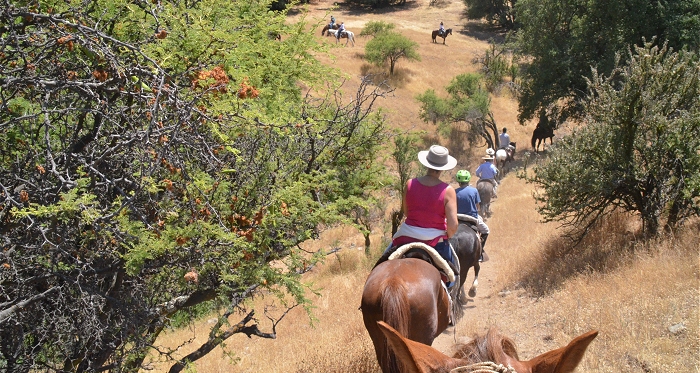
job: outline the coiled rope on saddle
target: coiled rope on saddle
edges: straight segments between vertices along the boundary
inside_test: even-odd
[[[493,362],[480,362],[482,363],[477,363],[466,366],[456,368],[451,370],[450,373],[517,373],[513,367],[509,366],[507,367],[501,364],[497,364]]]
[[[393,260],[399,258],[403,255],[409,250],[413,248],[420,248],[427,252],[431,257],[433,261],[438,267],[442,268],[450,282],[455,282],[455,275],[454,273],[445,259],[441,257],[439,253],[431,246],[421,242],[413,242],[401,246],[394,251],[389,257],[388,260]]]

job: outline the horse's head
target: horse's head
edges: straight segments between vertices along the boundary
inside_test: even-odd
[[[408,372],[442,372],[461,367],[465,367],[475,364],[489,362],[510,366],[518,373],[572,373],[580,362],[588,346],[597,335],[597,331],[588,332],[572,340],[567,346],[544,353],[528,361],[520,361],[513,341],[501,335],[494,329],[490,330],[486,336],[478,337],[468,344],[461,346],[456,354],[452,357],[445,355],[431,347],[405,338],[389,325],[381,321],[378,325],[387,338],[388,345],[393,350]]]
[[[446,29],[446,34],[452,35],[452,30],[453,29],[450,28]]]

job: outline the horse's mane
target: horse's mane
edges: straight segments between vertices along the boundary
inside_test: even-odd
[[[468,360],[470,364],[490,361],[500,365],[505,363],[502,358],[504,354],[513,358],[519,360],[515,343],[509,338],[504,336],[493,326],[484,336],[475,336],[470,343],[458,345],[458,351],[452,356],[456,358]]]

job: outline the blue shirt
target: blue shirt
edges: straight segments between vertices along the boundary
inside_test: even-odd
[[[478,211],[476,206],[481,202],[480,197],[476,188],[470,186],[466,186],[455,189],[457,201],[457,213],[471,216],[477,218]]]
[[[480,178],[481,179],[495,179],[496,174],[497,176],[498,171],[496,167],[493,163],[489,162],[484,162],[479,166],[475,172],[476,176]]]

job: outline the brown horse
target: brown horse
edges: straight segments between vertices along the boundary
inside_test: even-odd
[[[325,35],[330,36],[331,34],[332,33],[327,32],[330,28],[329,24],[326,24],[322,30],[321,34],[322,34],[323,37]],[[336,30],[339,28],[339,24],[337,23],[333,25],[333,29]]]
[[[443,38],[443,44],[445,44],[445,40],[448,35],[452,35],[452,30],[451,28],[447,28],[442,35],[439,35],[439,30],[436,30],[432,31],[432,42],[435,43],[436,43],[436,37],[439,36]]]
[[[368,277],[363,292],[361,306],[365,326],[373,342],[378,362],[384,373],[402,371],[392,351],[388,349],[385,338],[377,325],[377,321],[384,321],[401,331],[404,335],[413,340],[430,345],[436,337],[446,329],[449,323],[451,314],[454,325],[461,318],[466,300],[462,295],[464,282],[470,267],[474,266],[478,276],[478,259],[481,254],[481,245],[473,231],[464,224],[460,224],[457,233],[450,239],[460,263],[455,285],[451,287],[449,297],[442,284],[441,274],[429,260],[429,256],[422,250],[408,251],[403,258],[385,261],[383,256]]]
[[[489,362],[513,368],[516,373],[569,373],[573,372],[582,359],[585,352],[589,345],[597,335],[598,331],[591,331],[572,340],[567,346],[544,353],[528,361],[520,361],[514,342],[508,338],[501,335],[494,329],[489,330],[485,337],[478,337],[468,344],[461,346],[459,350],[453,357],[449,357],[429,346],[407,339],[386,323],[379,321],[378,327],[386,337],[389,348],[393,350],[404,368],[402,372],[406,373],[471,372],[476,363],[487,368]]]

